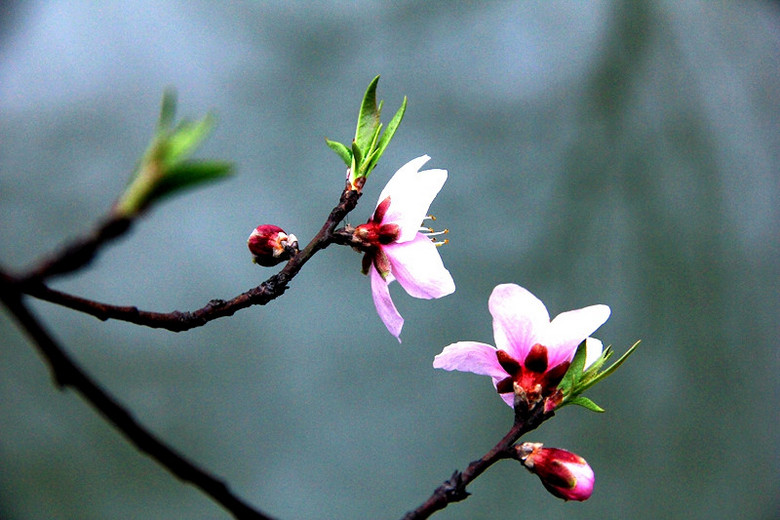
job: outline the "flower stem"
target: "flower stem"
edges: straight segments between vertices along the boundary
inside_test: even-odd
[[[57,387],[70,387],[78,393],[100,413],[107,421],[111,423],[140,451],[146,454],[182,481],[190,483],[223,507],[239,520],[271,520],[271,517],[254,508],[232,492],[224,482],[213,476],[184,457],[153,434],[137,421],[132,414],[110,395],[78,366],[26,306],[18,285],[4,272],[0,271],[0,300],[14,316],[48,364]]]
[[[416,509],[407,513],[402,520],[421,520],[429,518],[435,512],[445,508],[448,504],[466,499],[471,494],[466,490],[466,486],[499,460],[511,457],[510,449],[522,435],[537,428],[541,423],[553,416],[554,412],[545,412],[542,400],[525,413],[516,413],[514,424],[504,437],[489,451],[482,457],[471,462],[463,472],[455,471],[451,477],[435,490],[429,498],[420,506]]]
[[[35,271],[35,274],[18,282],[23,292],[36,298],[64,306],[96,317],[101,320],[115,319],[153,328],[162,328],[176,333],[202,326],[209,322],[222,317],[230,316],[242,309],[255,305],[264,305],[282,295],[286,290],[288,284],[312,256],[318,251],[339,240],[334,233],[336,227],[357,204],[360,194],[354,190],[344,189],[338,205],[334,207],[325,223],[309,244],[289,261],[280,272],[272,276],[259,285],[229,300],[213,299],[201,308],[191,311],[158,312],[141,310],[134,306],[119,306],[88,299],[51,289],[42,282],[40,274],[50,274],[51,270],[45,267]],[[50,263],[69,265],[68,254],[62,258]],[[64,251],[75,250],[80,251],[84,248],[69,247]],[[103,240],[98,240],[95,245],[103,244]]]

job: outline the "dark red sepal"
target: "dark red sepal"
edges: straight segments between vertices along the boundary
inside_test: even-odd
[[[511,376],[515,376],[519,372],[521,367],[520,363],[511,356],[506,352],[502,350],[497,350],[496,353],[497,359],[499,363],[506,372]]]
[[[547,348],[538,343],[532,346],[523,364],[526,370],[527,370],[541,374],[547,370],[548,363]]]

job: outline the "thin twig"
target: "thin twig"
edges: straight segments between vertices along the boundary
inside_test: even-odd
[[[264,304],[284,293],[289,282],[316,252],[328,246],[334,239],[334,229],[357,204],[361,193],[345,188],[339,201],[318,233],[307,246],[290,260],[281,271],[258,286],[228,301],[213,300],[197,311],[189,312],[156,313],[141,311],[134,307],[119,307],[102,304],[50,289],[42,283],[48,277],[74,271],[88,264],[95,256],[102,245],[119,236],[129,229],[131,221],[127,219],[108,219],[87,237],[75,241],[21,277],[14,278],[0,269],[0,299],[15,317],[47,362],[58,387],[71,387],[79,393],[140,450],[147,454],[181,480],[191,483],[224,507],[237,519],[272,520],[268,516],[253,508],[231,493],[226,484],[199,468],[169,447],[136,421],[133,416],[84,372],[65,352],[23,303],[24,294],[55,302],[95,315],[101,319],[116,318],[144,325],[180,331],[203,325],[217,318],[231,315],[240,309],[256,304]]]
[[[255,305],[264,305],[283,294],[287,288],[289,283],[311,257],[318,251],[335,242],[345,243],[345,238],[334,232],[336,227],[357,204],[360,195],[357,191],[345,189],[341,196],[339,204],[334,207],[325,223],[317,234],[306,247],[290,259],[280,272],[272,276],[261,284],[229,300],[213,299],[199,309],[192,311],[155,312],[141,310],[134,306],[118,306],[76,296],[49,288],[41,280],[39,276],[25,278],[21,283],[22,291],[31,296],[89,314],[103,320],[116,319],[154,328],[160,328],[175,332],[179,332],[202,326],[209,322],[222,317],[230,316],[242,309]],[[55,259],[51,263],[55,265],[69,265],[68,259]],[[64,251],[81,250],[78,248],[65,248]],[[53,271],[42,269],[44,273]]]
[[[451,503],[466,499],[471,494],[465,489],[469,484],[491,466],[500,460],[510,457],[510,449],[521,436],[537,427],[552,416],[554,412],[545,412],[542,401],[525,414],[516,414],[514,424],[507,434],[487,453],[481,458],[471,462],[463,472],[455,471],[451,477],[436,489],[426,501],[416,509],[407,513],[402,520],[421,520],[429,518],[435,512],[445,508]]]
[[[19,277],[23,285],[33,285],[53,276],[68,273],[79,269],[89,264],[94,258],[101,247],[110,241],[115,239],[127,232],[130,228],[133,221],[127,218],[110,215],[98,225],[94,231],[86,236],[75,240],[61,249],[58,253],[44,260],[26,274]]]
[[[80,394],[141,451],[147,454],[181,480],[192,484],[225,508],[237,519],[258,520],[273,520],[268,516],[249,505],[232,493],[224,482],[214,477],[188,460],[168,446],[135,420],[131,413],[121,405],[84,372],[68,355],[24,304],[16,282],[5,274],[0,273],[0,299],[14,316],[47,362],[55,382],[60,388],[70,387]]]

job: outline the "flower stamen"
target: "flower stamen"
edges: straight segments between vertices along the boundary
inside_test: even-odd
[[[446,227],[444,230],[436,232],[433,228],[428,228],[426,232],[424,233],[425,235],[430,237],[437,236],[450,233],[449,232],[449,231]]]
[[[434,228],[421,225],[419,232],[429,238],[433,242],[435,246],[439,247],[449,243],[449,239],[437,240],[433,237],[449,234],[449,229],[446,228],[440,231],[436,231]],[[428,215],[423,219],[423,223],[427,220],[436,221],[436,217],[432,215]]]

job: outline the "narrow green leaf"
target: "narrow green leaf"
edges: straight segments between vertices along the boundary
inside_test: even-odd
[[[584,371],[579,379],[575,384],[575,388],[580,389],[585,389],[590,387],[597,378],[601,369],[605,363],[613,354],[610,345],[604,349],[601,356],[596,360]]]
[[[164,91],[161,106],[160,114],[158,122],[158,130],[163,130],[168,129],[172,126],[175,115],[176,107],[176,93],[174,89],[169,88]]]
[[[354,142],[361,151],[361,156],[370,152],[370,145],[374,137],[375,131],[380,122],[380,111],[377,106],[376,97],[376,92],[379,76],[376,76],[369,85],[364,95],[359,114]],[[353,152],[355,147],[353,144]]]
[[[586,357],[586,341],[582,341],[578,347],[570,365],[561,382],[558,387],[564,394],[568,394],[569,390],[578,382],[582,375]]]
[[[176,97],[173,89],[167,89],[163,95],[158,126],[149,146],[139,162],[127,186],[114,205],[112,210],[115,215],[132,218],[148,208],[151,203],[178,190],[223,177],[230,173],[232,164],[222,161],[184,161],[210,133],[214,125],[214,118],[210,113],[196,121],[183,121],[172,128],[176,107]]]
[[[594,402],[588,398],[583,396],[578,396],[565,403],[570,404],[581,406],[595,412],[602,413],[606,411]]]
[[[376,127],[369,146],[367,154],[369,154],[375,150],[376,149],[376,145],[379,138],[380,133],[383,126],[381,122],[376,126]]]
[[[597,375],[589,386],[590,386],[612,374],[636,349],[641,341],[638,341],[627,350],[623,355],[605,370]]]
[[[597,373],[608,359],[610,359],[614,353],[611,346],[607,346],[604,350],[599,358],[591,364],[585,372],[586,375],[589,374]]]
[[[361,169],[361,175],[365,175],[367,177],[373,169],[376,164],[379,157],[379,151],[375,149],[364,159],[362,168]]]
[[[356,168],[361,168],[363,161],[363,153],[354,140],[352,143],[352,164],[354,164]],[[356,171],[352,171],[352,177],[353,179],[361,176],[360,172]]]
[[[367,177],[375,166],[380,154],[376,146],[383,125],[380,123],[377,127],[372,141],[368,151],[363,158],[363,164],[361,167],[361,174]]]
[[[185,121],[180,122],[169,137],[167,144],[165,155],[163,159],[167,164],[171,164],[186,159],[202,142],[209,134],[213,128],[215,123],[214,118],[211,114],[208,114],[201,119],[195,122]]]
[[[164,177],[157,183],[147,199],[145,205],[184,189],[190,188],[203,183],[221,179],[229,175],[233,169],[233,164],[222,161],[188,161],[177,164],[168,169]]]
[[[407,99],[405,95],[401,106],[388,124],[378,143],[376,148],[378,153],[371,166],[372,169],[381,156],[393,137],[399,126],[404,116],[407,104]]]
[[[352,155],[352,151],[343,144],[339,142],[328,140],[326,137],[326,143],[332,150],[336,152],[339,156],[345,163],[347,167],[351,167]]]
[[[574,386],[573,393],[576,394],[580,394],[613,373],[627,358],[635,350],[639,343],[639,340],[614,363],[604,371],[600,373],[592,373],[590,368],[587,373],[587,377],[583,377],[579,383]],[[612,352],[608,351],[604,357],[605,359],[611,356]]]

